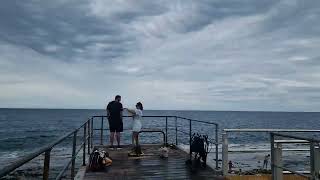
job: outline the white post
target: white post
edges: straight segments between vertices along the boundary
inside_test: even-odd
[[[224,176],[228,174],[228,136],[226,132],[225,131],[222,135],[222,171]]]
[[[272,153],[274,157],[273,158],[274,169],[273,180],[283,180],[283,170],[280,168],[278,167],[282,167],[282,145],[280,143],[276,143],[276,147],[273,148],[274,153]]]
[[[312,179],[319,179],[320,163],[320,150],[319,146],[317,146],[312,142],[311,141],[310,148],[311,146],[310,153],[310,157],[311,171]]]
[[[315,148],[314,155],[314,160],[315,170],[316,176],[319,180],[320,178],[320,148],[319,146]]]

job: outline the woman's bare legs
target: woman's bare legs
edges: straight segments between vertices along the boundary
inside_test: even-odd
[[[136,143],[136,147],[137,146],[139,145],[139,141],[138,137],[139,133],[137,131],[136,134],[136,141],[135,139]]]
[[[135,141],[134,132],[132,132],[132,145],[135,146]]]

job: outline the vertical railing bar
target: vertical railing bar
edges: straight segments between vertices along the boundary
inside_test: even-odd
[[[100,145],[103,145],[103,115],[101,118],[101,123],[100,136]]]
[[[74,179],[75,175],[75,158],[76,154],[75,156],[76,150],[76,143],[77,133],[77,129],[74,133],[73,140],[72,154],[72,158],[71,171],[71,179]]]
[[[178,133],[177,135],[178,130],[177,123],[177,116],[175,116],[175,129],[176,141],[176,145],[178,145]]]
[[[91,131],[90,144],[92,150],[93,147],[93,120],[94,120],[92,116],[91,121]]]
[[[191,145],[192,133],[191,135],[192,131],[192,124],[191,126],[192,122],[193,121],[189,120],[189,152],[190,156],[189,154],[190,158],[191,161],[192,158]]]
[[[312,180],[315,179],[315,169],[314,156],[314,152],[315,146],[314,142],[310,142],[310,172],[311,178]]]
[[[228,173],[228,136],[227,132],[223,132],[222,137],[222,169],[223,175],[227,175]]]
[[[168,144],[168,136],[167,132],[168,128],[168,118],[166,115],[166,131],[165,142],[165,146],[169,145]]]
[[[84,132],[83,137],[83,160],[82,165],[84,166],[87,164],[85,163],[86,157],[86,144],[87,138],[86,140],[87,132],[87,128],[86,130],[87,126],[87,122],[86,122],[83,129]]]
[[[274,135],[272,132],[270,135],[270,139],[271,155],[271,168],[272,176],[272,180],[275,180],[276,178],[275,169],[276,167],[274,165],[275,159],[274,144]]]
[[[43,180],[48,180],[49,178],[50,161],[50,157],[51,149],[50,149],[46,151],[45,154],[44,162],[43,173]]]
[[[90,154],[90,141],[91,137],[90,130],[90,123],[91,123],[89,118],[87,122],[88,126],[88,132],[87,130],[88,135],[87,146],[88,149],[87,150],[88,154]]]
[[[216,129],[215,132],[216,146],[215,144],[216,154],[216,169],[220,168],[219,167],[218,162],[219,155],[218,148],[219,143],[218,134],[218,129],[219,127],[217,123],[215,126]]]

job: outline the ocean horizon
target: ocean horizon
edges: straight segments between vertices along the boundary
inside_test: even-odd
[[[18,108],[0,108],[0,167],[12,162],[44,145],[49,143],[80,126],[88,118],[95,115],[107,115],[104,109],[38,109],[30,108],[26,109]],[[174,116],[179,116],[199,120],[218,123],[220,127],[219,130],[219,138],[221,143],[221,133],[224,128],[251,128],[308,129],[320,129],[320,112],[283,112],[241,111],[212,111],[168,110],[145,110],[143,115]],[[230,133],[229,138],[230,148],[239,149],[253,149],[262,148],[266,149],[270,148],[269,137],[269,133]],[[240,154],[230,153],[230,159],[237,163],[238,168],[247,169],[259,167],[265,153],[242,153]],[[54,148],[53,155],[52,166],[55,172],[62,168],[65,162],[65,158],[69,157],[71,152],[71,139]],[[284,154],[284,162],[287,166],[297,170],[304,169],[308,159],[308,154],[300,152],[295,154],[291,152]],[[144,118],[142,123],[144,128],[156,128],[165,129],[165,118]],[[206,134],[213,139],[214,135],[213,127],[201,124],[193,123],[193,133],[197,133]],[[124,129],[127,129],[122,134],[122,142],[129,145],[131,141],[131,131],[130,131],[132,120],[129,118],[124,118]],[[141,143],[162,143],[162,137],[157,134],[141,134]],[[168,118],[168,139],[169,143],[175,143],[174,118]],[[188,135],[178,132],[178,141],[180,145],[187,145],[189,141]],[[188,132],[188,121],[178,120],[178,127],[180,131]],[[28,168],[37,166],[42,167],[39,159],[26,164],[24,168]],[[294,133],[319,139],[319,135],[315,133]],[[104,136],[104,144],[108,144],[108,134],[107,130]],[[214,157],[209,155],[209,161],[213,162]],[[107,128],[107,122],[105,118],[104,128]],[[99,128],[100,123],[95,126]],[[296,157],[292,162],[292,157]]]
[[[193,109],[146,109],[144,110],[151,111],[191,111],[210,112],[270,112],[289,113],[320,113],[320,111],[292,111],[278,110],[280,111],[274,110],[211,110],[205,109],[201,110]],[[0,107],[0,109],[14,109],[39,110],[104,110],[106,109],[92,108],[36,108],[30,107],[32,108],[20,107],[7,108],[5,107]]]

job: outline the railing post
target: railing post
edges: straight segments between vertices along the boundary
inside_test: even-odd
[[[319,148],[314,142],[310,142],[310,173],[312,177],[312,179],[319,179],[320,162],[320,153]]]
[[[282,147],[280,143],[274,143],[274,136],[275,135],[271,134],[271,164],[272,176],[272,180],[282,180],[283,178],[283,170],[280,168],[278,167],[282,167]],[[276,144],[276,148],[275,146]]]
[[[228,136],[227,132],[223,132],[222,137],[222,171],[224,176],[228,174]]]
[[[215,146],[216,152],[216,169],[220,168],[219,167],[219,160],[218,162],[219,154],[218,147],[219,143],[218,134],[218,129],[219,127],[217,123],[215,126],[216,127],[215,132],[215,136],[216,142]]]
[[[88,126],[88,129],[87,134],[88,132],[87,146],[88,149],[87,150],[88,154],[90,154],[90,137],[91,139],[90,130],[90,120],[89,118],[87,122]]]
[[[49,178],[50,161],[50,157],[51,149],[50,149],[46,151],[45,154],[44,162],[43,173],[43,180],[48,180]]]
[[[315,146],[314,153],[314,164],[315,174],[318,179],[320,179],[320,148],[318,143],[316,148]]]
[[[103,145],[103,115],[101,118],[101,128],[100,131],[101,129],[100,136],[100,145]]]
[[[91,135],[90,138],[90,142],[91,150],[93,147],[93,130],[94,132],[93,128],[94,130],[93,121],[94,120],[92,116],[91,121],[91,133],[90,131]]]
[[[87,132],[87,128],[86,130],[87,126],[87,123],[85,123],[84,127],[83,131],[84,129],[83,140],[83,161],[82,165],[84,166],[87,164],[85,163],[86,157],[86,144],[87,138],[86,140]]]
[[[175,116],[175,131],[176,141],[176,145],[178,145],[178,137],[177,130],[178,132],[177,123],[177,116]]]
[[[165,146],[169,145],[168,144],[168,137],[167,133],[168,127],[168,118],[166,115],[166,131],[165,142]]]
[[[190,161],[192,158],[191,146],[192,136],[192,122],[193,121],[189,120],[189,147]]]
[[[271,162],[270,164],[271,166],[272,180],[276,179],[275,176],[275,169],[276,167],[274,166],[275,158],[274,138],[274,134],[272,132],[270,135],[270,140],[271,156]]]
[[[75,131],[73,137],[73,142],[72,153],[72,157],[71,172],[71,179],[74,179],[75,175],[75,167],[76,151],[76,145],[77,131]]]

